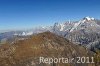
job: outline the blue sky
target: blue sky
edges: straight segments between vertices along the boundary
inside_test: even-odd
[[[70,19],[73,20],[78,20],[86,16],[92,16],[92,17],[100,19],[100,0],[0,0],[0,30],[10,30],[17,29],[32,28],[40,26],[44,26],[48,25],[46,26],[52,25],[56,22],[61,22],[66,21]]]

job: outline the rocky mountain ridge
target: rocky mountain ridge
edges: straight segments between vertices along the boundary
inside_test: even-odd
[[[85,48],[84,47],[72,44],[70,41],[62,37],[57,35],[50,32],[43,32],[45,33],[40,33],[29,37],[28,39],[20,40],[17,41],[11,44],[4,44],[0,46],[0,66],[67,66],[65,65],[70,66],[75,66],[73,65],[80,66],[95,66],[94,63],[77,63],[74,59],[73,63],[50,63],[52,64],[44,63],[39,63],[39,57],[50,58],[59,58],[63,57],[68,58],[85,57],[92,57],[93,55],[93,53]],[[91,62],[91,58],[89,61]]]

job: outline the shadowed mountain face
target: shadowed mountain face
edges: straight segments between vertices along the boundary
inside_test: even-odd
[[[52,64],[44,63],[39,63],[40,57],[51,58],[63,58],[61,57],[68,58],[84,57],[90,57],[94,55],[92,53],[81,46],[75,45],[70,42],[66,39],[64,38],[49,32],[45,32],[43,33],[42,33],[35,35],[29,37],[28,39],[20,40],[17,41],[12,43],[13,44],[4,44],[0,46],[0,66],[95,66],[92,64],[84,64],[86,63],[80,64],[81,63],[77,64],[74,59],[73,63],[50,63]]]

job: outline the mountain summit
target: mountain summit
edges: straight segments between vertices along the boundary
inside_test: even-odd
[[[82,19],[88,21],[95,20],[95,18],[88,16],[86,17],[85,17]]]

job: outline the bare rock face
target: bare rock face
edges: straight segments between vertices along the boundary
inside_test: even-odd
[[[77,59],[76,58],[79,57],[91,57],[93,56],[92,52],[91,52],[84,48],[84,47],[73,44],[66,39],[64,38],[49,32],[43,32],[45,33],[41,33],[36,35],[30,36],[30,38],[22,40],[17,41],[16,43],[10,44],[4,44],[0,46],[0,66],[94,66],[94,64],[92,63],[77,63]],[[65,63],[59,62],[61,63],[55,63],[54,61],[51,63],[46,63],[42,62],[40,64],[40,57],[44,58],[45,60],[45,62],[48,62],[48,58],[52,58],[52,59],[56,58],[60,59],[58,58],[71,58],[69,59],[75,58],[75,60],[74,59],[72,63],[68,62],[69,63]],[[47,57],[47,60],[46,59]],[[91,59],[90,60],[91,62]]]

